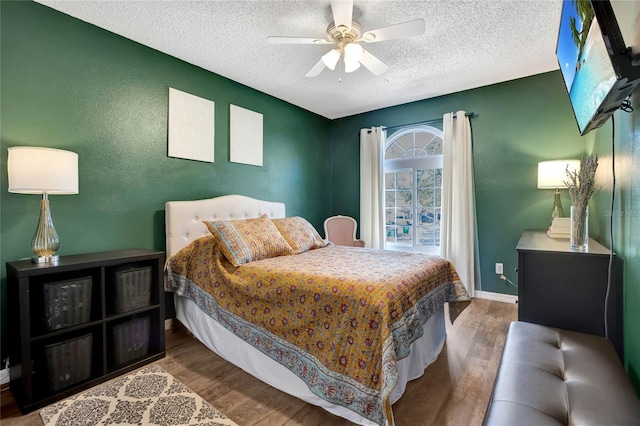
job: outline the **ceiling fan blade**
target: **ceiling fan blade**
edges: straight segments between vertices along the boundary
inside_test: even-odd
[[[401,38],[416,36],[424,34],[425,30],[425,22],[421,19],[418,19],[410,21],[366,32],[362,35],[361,40],[369,43]]]
[[[319,60],[314,66],[314,67],[305,74],[305,77],[316,77],[324,70],[325,66],[321,58],[320,62]]]
[[[366,67],[369,71],[375,75],[379,75],[387,71],[390,68],[376,57],[367,51],[363,49],[363,54],[359,61],[362,65]]]
[[[333,42],[323,39],[314,38],[298,37],[290,37],[272,36],[267,38],[267,42],[271,44],[330,44]]]
[[[353,1],[351,0],[334,0],[330,2],[333,15],[335,27],[337,28],[343,26],[347,28],[347,30],[351,28],[352,23]]]

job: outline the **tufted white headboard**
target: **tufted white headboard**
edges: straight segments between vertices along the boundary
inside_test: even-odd
[[[196,239],[210,234],[208,230],[202,221],[215,220],[233,220],[259,217],[265,213],[271,218],[285,218],[285,203],[263,201],[240,195],[227,195],[209,199],[189,201],[171,201],[165,203],[166,235],[166,257],[168,258],[173,255]]]

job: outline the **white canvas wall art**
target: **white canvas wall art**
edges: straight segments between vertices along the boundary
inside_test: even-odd
[[[259,166],[263,166],[263,115],[259,113],[230,104],[230,161],[232,162]]]
[[[215,131],[215,102],[172,88],[169,88],[169,119],[168,156],[173,157],[214,163]]]

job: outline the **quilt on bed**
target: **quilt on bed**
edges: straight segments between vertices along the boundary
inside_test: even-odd
[[[232,332],[292,371],[305,382],[316,395],[334,404],[343,406],[380,425],[393,422],[388,398],[398,379],[397,360],[408,356],[410,344],[422,335],[424,322],[448,301],[451,322],[466,307],[470,299],[452,265],[439,257],[411,253],[330,246],[294,255],[276,257],[248,263],[238,267],[232,266],[221,253],[213,237],[203,237],[184,248],[168,261],[165,288],[195,301],[199,307]]]

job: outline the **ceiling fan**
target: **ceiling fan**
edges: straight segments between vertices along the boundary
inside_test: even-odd
[[[341,57],[343,58],[345,72],[349,73],[358,69],[361,64],[375,75],[379,75],[387,71],[389,67],[376,57],[361,47],[360,42],[371,43],[420,35],[425,32],[425,24],[422,18],[369,31],[363,33],[362,28],[358,22],[352,20],[353,10],[353,0],[332,0],[331,7],[334,21],[327,27],[327,39],[296,37],[288,37],[276,36],[268,37],[267,42],[274,44],[333,44],[334,48],[328,52],[306,73],[304,77],[314,77],[320,74],[325,67],[334,70]]]

